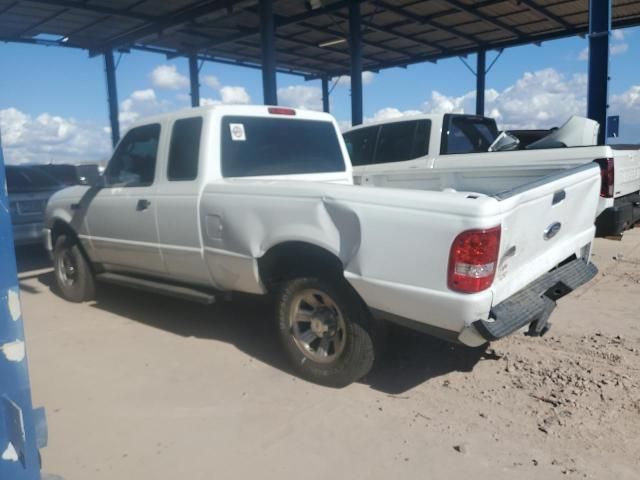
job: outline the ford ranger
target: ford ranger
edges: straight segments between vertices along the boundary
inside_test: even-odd
[[[589,259],[600,190],[600,169],[594,164],[524,176],[504,171],[489,177],[440,174],[418,188],[398,181],[392,188],[353,186],[351,163],[336,121],[328,114],[268,106],[208,106],[149,118],[132,126],[119,143],[102,178],[95,186],[74,186],[58,192],[49,201],[46,214],[46,244],[53,257],[56,283],[61,295],[74,303],[92,299],[98,281],[109,282],[207,303],[235,291],[275,297],[277,327],[285,352],[302,377],[325,385],[344,386],[366,375],[378,354],[386,321],[392,321],[474,347],[521,330],[537,336],[548,330],[548,319],[558,299],[591,279],[597,271]]]

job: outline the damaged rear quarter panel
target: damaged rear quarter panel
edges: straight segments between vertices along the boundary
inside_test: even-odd
[[[269,249],[279,244],[292,241],[305,242],[322,248],[337,256],[344,266],[345,276],[370,307],[404,316],[454,330],[462,329],[465,323],[487,315],[491,302],[491,293],[468,296],[462,301],[446,288],[447,266],[450,246],[455,236],[463,229],[493,227],[500,219],[496,200],[488,198],[471,200],[459,195],[378,188],[280,181],[226,180],[211,183],[205,187],[201,204],[201,217],[205,257],[215,284],[220,289],[264,293],[264,287],[260,281],[257,262]]]

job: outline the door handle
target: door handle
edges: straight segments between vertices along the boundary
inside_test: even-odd
[[[143,211],[148,209],[151,203],[149,200],[144,199],[140,199],[137,203],[136,208],[137,211]]]

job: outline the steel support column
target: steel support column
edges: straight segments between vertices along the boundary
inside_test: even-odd
[[[362,123],[363,119],[363,102],[362,79],[362,43],[361,20],[360,2],[356,0],[350,0],[349,5],[349,32],[351,60],[351,91],[352,125],[358,125]]]
[[[189,64],[190,84],[191,106],[196,107],[200,106],[199,71],[197,54],[193,54],[188,57]]]
[[[109,110],[109,115],[111,130],[112,143],[115,148],[120,138],[118,101],[116,77],[116,68],[112,50],[109,50],[104,53],[105,68],[107,87],[107,98]]]
[[[484,115],[485,109],[485,92],[486,70],[486,50],[479,50],[477,53],[476,80],[476,115]]]
[[[611,0],[589,0],[589,51],[588,84],[587,116],[600,124],[598,139],[598,144],[605,144],[608,94],[609,46],[609,39],[611,28]]]
[[[16,480],[37,480],[41,479],[36,431],[36,425],[44,420],[42,416],[39,423],[33,410],[24,341],[24,332],[21,311],[9,204],[5,187],[5,168],[0,144],[0,222],[0,478]]]
[[[329,113],[330,111],[329,94],[329,78],[325,76],[323,76],[321,80],[322,82],[322,98],[323,112]]]
[[[276,61],[275,38],[275,21],[273,13],[272,0],[260,0],[260,22],[262,53],[262,70],[263,92],[264,103],[268,105],[277,105]]]

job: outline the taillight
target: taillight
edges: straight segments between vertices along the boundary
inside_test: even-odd
[[[452,290],[465,293],[474,293],[482,291],[490,287],[494,279],[497,266],[501,234],[501,226],[486,229],[468,230],[458,235],[453,242],[450,253],[448,273],[448,287]]]
[[[612,198],[614,195],[614,159],[612,158],[596,159],[595,162],[600,166],[601,176],[601,187],[600,196],[606,198]]]
[[[276,107],[269,107],[267,111],[271,114],[284,115],[292,115],[290,116],[296,115],[296,114],[295,110],[290,108]]]

